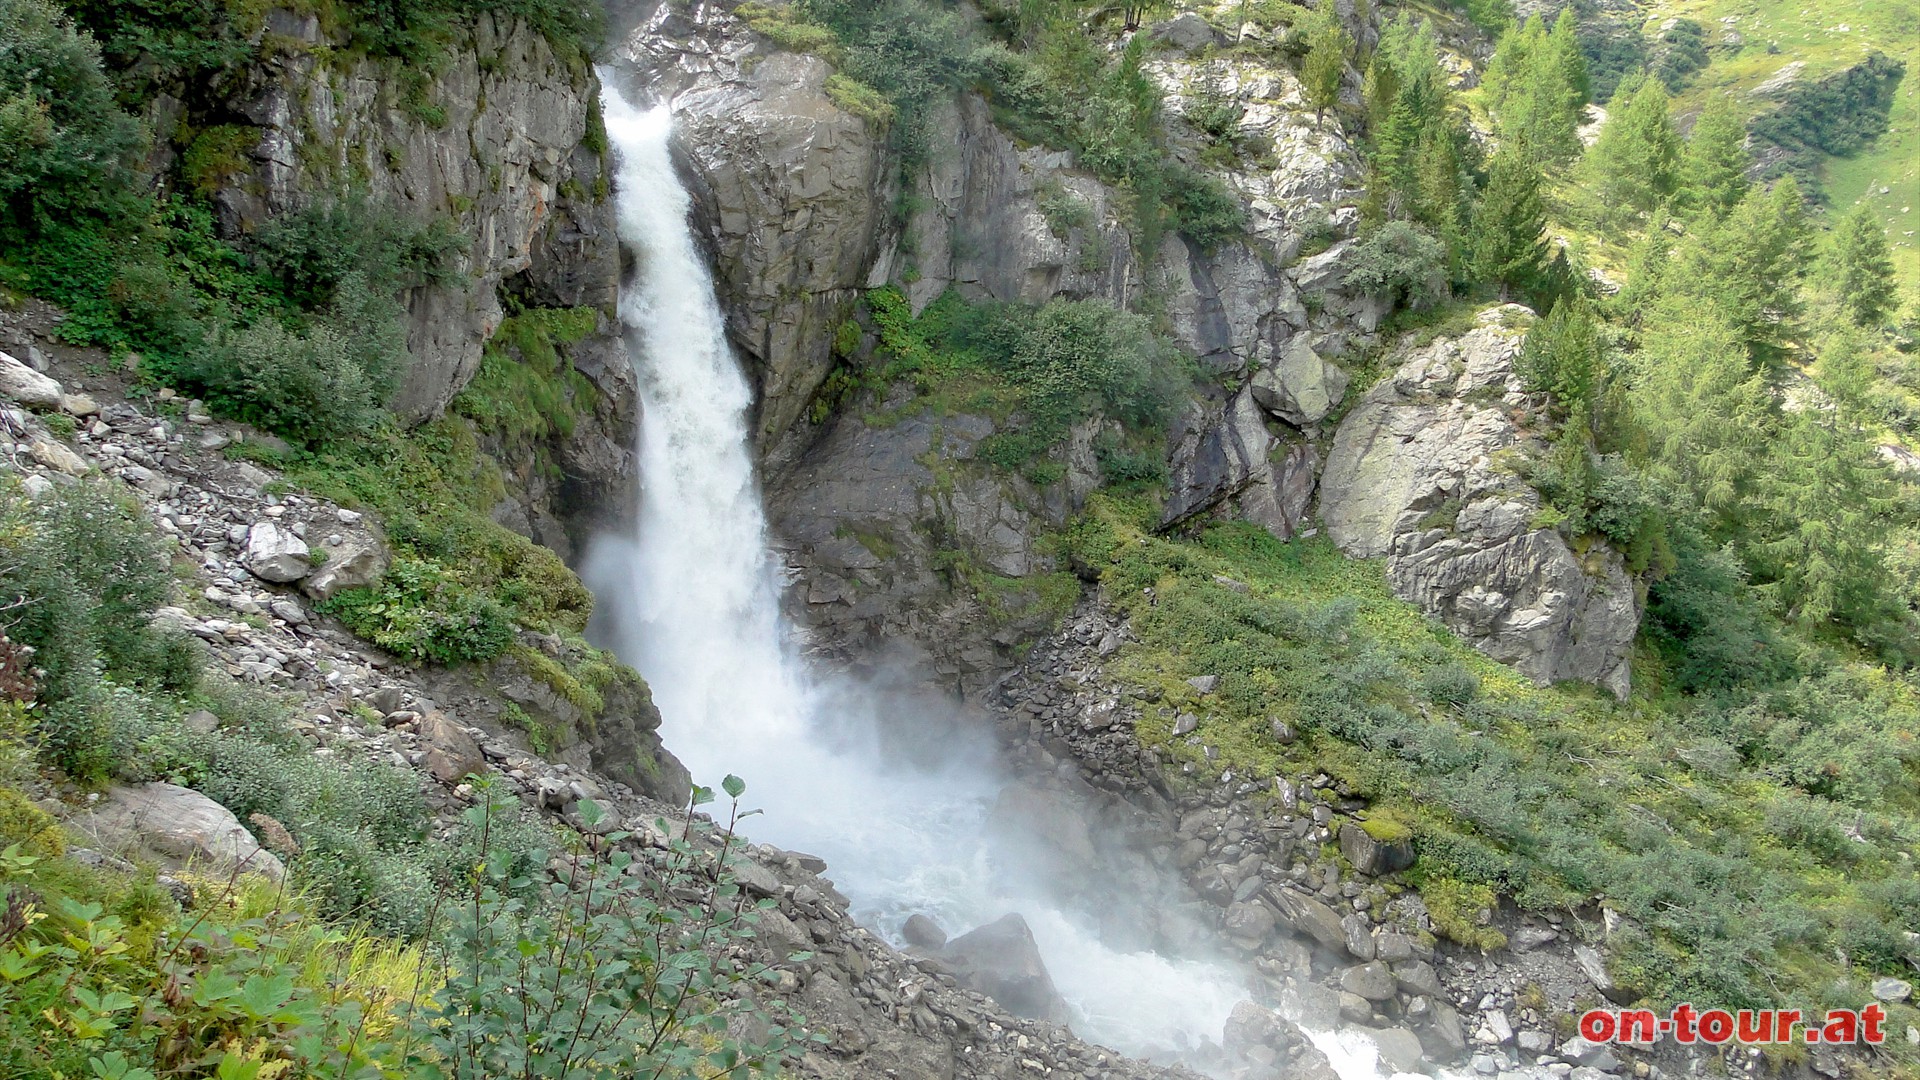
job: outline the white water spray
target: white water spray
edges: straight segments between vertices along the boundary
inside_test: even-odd
[[[989,748],[980,742],[945,748],[939,768],[891,762],[876,743],[879,721],[855,687],[822,687],[787,650],[747,436],[751,390],[728,346],[708,270],[691,237],[688,195],[672,169],[668,109],[639,110],[614,92],[610,73],[603,80],[605,125],[618,158],[616,186],[621,237],[638,258],[637,276],[621,295],[620,312],[641,367],[640,512],[635,537],[604,543],[596,554],[596,586],[618,612],[621,651],[651,683],[668,745],[701,781],[734,771],[749,781],[749,801],[766,812],[751,828],[756,839],[819,854],[863,921],[891,938],[907,914],[923,911],[957,934],[1016,910],[1026,917],[1079,1035],[1132,1054],[1217,1039],[1233,1005],[1246,997],[1246,975],[1228,966],[1109,948],[1092,930],[1093,921],[1043,898],[1045,882],[1025,881],[994,854],[984,822],[1000,787]],[[1314,1035],[1344,1080],[1375,1080],[1373,1047],[1364,1039]]]

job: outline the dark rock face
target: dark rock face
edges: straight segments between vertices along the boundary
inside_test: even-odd
[[[1374,837],[1362,825],[1350,823],[1342,825],[1339,834],[1339,841],[1342,852],[1360,874],[1375,876],[1406,869],[1413,864],[1415,856],[1410,842],[1406,840],[1383,841]]]
[[[1026,920],[1015,912],[949,942],[939,955],[962,985],[984,994],[1020,1016],[1057,1023],[1066,1023],[1067,1005],[1053,985]]]

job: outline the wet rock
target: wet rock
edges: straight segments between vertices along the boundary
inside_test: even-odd
[[[936,951],[941,950],[947,944],[947,935],[934,920],[923,914],[916,913],[906,920],[901,929],[902,938],[911,946]]]
[[[1424,1050],[1417,1036],[1407,1028],[1363,1028],[1360,1032],[1374,1043],[1379,1052],[1379,1059],[1386,1071],[1397,1074],[1419,1072],[1423,1063]]]
[[[1297,933],[1310,937],[1328,950],[1345,951],[1346,934],[1340,917],[1323,903],[1287,889],[1270,890],[1274,908],[1280,924]]]
[[[949,942],[940,955],[961,984],[991,998],[1019,1016],[1056,1023],[1066,1023],[1067,1007],[1051,980],[1025,919],[1015,912]]]
[[[1384,1002],[1394,998],[1396,991],[1396,979],[1386,963],[1375,961],[1345,969],[1340,976],[1340,988],[1373,1002]]]

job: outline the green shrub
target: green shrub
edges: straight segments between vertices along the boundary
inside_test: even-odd
[[[1418,308],[1431,306],[1446,296],[1447,251],[1445,245],[1415,225],[1398,220],[1387,223],[1365,236],[1352,248],[1345,281],[1346,285],[1365,294],[1378,297],[1396,306]]]
[[[337,617],[354,633],[398,655],[444,664],[484,661],[500,656],[513,642],[515,628],[505,607],[492,596],[467,587],[436,564],[410,559],[396,559],[381,583],[371,588],[348,590],[321,605],[322,610]]]
[[[514,441],[569,437],[581,419],[592,415],[599,397],[591,382],[576,370],[565,350],[597,329],[601,315],[595,308],[533,308],[521,310],[503,321],[485,347],[480,370],[450,405],[453,412],[471,419],[490,436]]]
[[[123,213],[131,184],[130,164],[140,138],[136,123],[118,108],[92,36],[74,26],[64,10],[44,0],[0,0],[0,240],[30,237],[75,218]]]
[[[681,1080],[773,1070],[803,1047],[805,1038],[783,1013],[768,1017],[745,991],[769,974],[765,965],[741,963],[729,947],[751,937],[759,905],[750,905],[725,869],[734,843],[731,821],[720,833],[717,856],[681,837],[649,864],[617,849],[608,859],[581,858],[575,879],[542,887],[509,859],[490,853],[460,900],[447,906],[451,922],[441,991],[412,1025],[438,1075],[453,1080],[478,1080],[502,1075],[610,1079],[642,1075]],[[467,813],[468,828],[486,838],[493,817],[512,808],[490,799]],[[603,820],[604,810],[589,800],[579,805],[590,826]],[[743,1045],[730,1034],[742,1028],[766,1033]],[[736,799],[745,786],[728,776],[725,787]],[[537,900],[522,899],[530,888],[544,894]]]

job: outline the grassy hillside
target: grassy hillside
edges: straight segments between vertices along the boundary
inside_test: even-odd
[[[1755,114],[1773,106],[1773,101],[1752,93],[1792,63],[1803,64],[1798,76],[1804,82],[1831,75],[1859,62],[1874,49],[1907,63],[1908,73],[1895,95],[1888,132],[1853,157],[1828,159],[1821,172],[1832,206],[1843,210],[1865,199],[1885,218],[1908,301],[1920,298],[1920,77],[1920,0],[1660,0],[1648,7],[1646,28],[1651,34],[1669,17],[1691,18],[1706,27],[1710,63],[1677,98],[1676,113],[1694,114],[1709,96],[1735,93]],[[1736,32],[1743,41],[1738,47],[1722,44],[1724,30]]]

